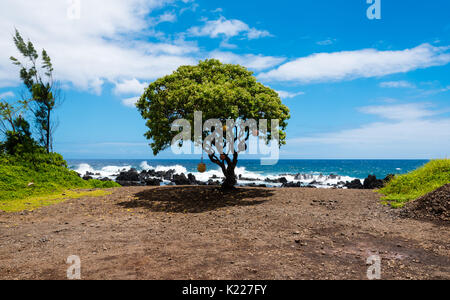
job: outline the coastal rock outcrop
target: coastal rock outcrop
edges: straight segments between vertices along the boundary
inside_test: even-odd
[[[369,175],[364,181],[363,188],[366,189],[376,189],[381,188],[385,185],[384,184],[383,180],[377,179],[375,175]]]
[[[95,174],[88,172],[87,172],[86,173],[82,178],[82,179],[88,181],[86,180],[90,180],[94,178],[91,176]]]
[[[358,179],[356,179],[350,182],[346,182],[345,187],[349,189],[363,189],[364,187],[360,180]]]
[[[149,178],[145,179],[145,185],[148,186],[160,186],[162,182],[162,180],[157,178]]]
[[[139,174],[137,171],[137,170],[132,168],[132,169],[120,173],[118,177],[117,175],[116,181],[118,182],[121,181],[138,182],[140,181]]]
[[[315,188],[323,186],[332,188],[365,189],[376,189],[381,188],[395,176],[389,174],[384,180],[377,179],[375,175],[370,175],[362,182],[359,178],[349,182],[340,181],[336,183],[336,181],[340,180],[341,176],[332,174],[328,175],[298,174],[281,174],[277,177],[268,177],[264,179],[248,178],[239,175],[239,180],[243,186],[259,187],[276,186],[284,188],[299,188],[304,187]],[[173,185],[220,185],[223,179],[215,174],[211,176],[208,181],[198,181],[192,173],[186,174],[177,174],[175,169],[171,169],[166,171],[144,170],[139,173],[135,168],[130,170],[121,172],[117,175],[116,182],[124,186],[158,186],[162,184]],[[89,172],[82,178],[88,180],[93,178]],[[292,182],[287,180],[293,176],[296,179]],[[111,180],[106,177],[99,180]],[[266,182],[261,184],[255,182],[262,181]]]
[[[301,182],[293,183],[295,182],[285,182],[287,183],[283,183],[282,187],[285,188],[292,188],[296,187],[297,188],[302,187]]]
[[[179,174],[173,175],[173,179],[171,181],[177,185],[190,185],[191,183],[191,182],[188,178],[183,172],[182,174],[178,175]]]
[[[244,186],[249,187],[256,187],[265,188],[268,186],[264,184],[259,184],[251,183]]]
[[[385,186],[385,180],[377,179],[375,175],[368,175],[368,177],[364,180],[363,184],[360,179],[356,179],[350,182],[346,182],[343,186],[349,189],[377,189],[381,188]]]
[[[136,169],[131,169],[127,171],[123,171],[116,177],[116,182],[124,186],[159,186],[165,181],[169,185],[197,185],[201,183],[196,180],[194,175],[190,173],[186,176],[184,173],[178,174],[174,174],[177,172],[174,170],[162,171],[148,170],[144,170],[139,173]]]

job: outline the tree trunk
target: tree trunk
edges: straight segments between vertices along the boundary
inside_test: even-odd
[[[209,155],[210,160],[214,163],[220,166],[225,177],[225,179],[223,183],[222,184],[222,189],[227,190],[235,189],[234,188],[237,183],[237,178],[235,174],[235,170],[238,160],[238,153],[234,153],[233,155],[233,159],[230,159],[226,154],[226,159],[222,161],[213,154],[214,155]]]
[[[46,141],[46,147],[47,153],[50,153],[50,134],[51,136],[50,127],[50,119],[51,109],[49,108],[47,108],[47,122]]]
[[[229,190],[234,189],[234,188],[237,183],[237,179],[234,170],[235,170],[235,166],[234,165],[231,169],[230,166],[229,166],[227,170],[224,174],[225,175],[225,179],[223,183],[222,184],[222,188],[225,190]],[[229,169],[231,170],[228,170]]]

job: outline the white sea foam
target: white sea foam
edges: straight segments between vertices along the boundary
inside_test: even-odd
[[[283,177],[287,179],[288,182],[300,183],[304,185],[310,185],[322,188],[330,188],[342,182],[352,181],[358,178],[356,178],[347,176],[314,174],[315,173],[308,174],[292,175],[294,174],[278,175],[266,175],[249,171],[244,167],[238,167],[235,172],[238,177],[241,175],[241,179],[237,180],[239,185],[246,185],[251,183],[259,185],[264,184],[271,187],[278,187],[282,185],[281,183],[276,183],[264,181],[267,179],[275,181]],[[193,173],[197,180],[204,182],[208,181],[211,177],[215,176],[215,180],[223,179],[223,174],[220,168],[219,168],[202,173],[194,172]],[[362,183],[365,180],[361,179]]]
[[[264,181],[267,179],[275,181],[285,176],[288,182],[300,183],[303,185],[310,185],[321,188],[330,188],[342,182],[352,181],[358,178],[346,176],[332,175],[325,175],[313,173],[295,175],[291,174],[280,175],[276,174],[265,174],[249,171],[244,167],[237,167],[235,172],[239,179],[238,182],[239,185],[246,185],[251,183],[259,185],[264,184],[271,187],[278,187],[283,184],[274,182],[276,183]],[[100,178],[107,177],[114,180],[116,175],[123,171],[128,171],[133,167],[129,165],[125,166],[106,166],[99,169],[95,169],[87,163],[83,163],[76,166],[74,170],[83,176],[88,172],[93,175],[94,178]],[[139,166],[138,170],[154,170],[158,172],[163,171],[175,170],[176,175],[183,173],[186,175],[189,173],[185,167],[181,165],[174,165],[168,166],[158,165],[155,167],[149,165],[147,161],[142,161]],[[206,182],[215,176],[214,180],[222,181],[223,175],[221,168],[217,167],[217,168],[209,170],[203,173],[197,172],[190,172],[195,176],[198,181]],[[166,182],[162,184],[170,184],[170,180]],[[365,180],[361,179],[362,183]]]
[[[78,167],[73,170],[75,171],[81,175],[85,175],[86,173],[87,172],[94,173],[94,169],[88,164],[83,163],[83,164],[78,165]]]
[[[92,167],[89,164],[83,163],[79,165],[73,170],[83,176],[88,172],[95,175],[92,175],[93,178],[102,178],[107,177],[111,179],[114,179],[116,174],[117,175],[122,171],[127,171],[131,169],[131,166],[109,166],[101,167],[103,168],[97,170]]]
[[[213,176],[221,178],[223,177],[223,174],[219,167],[218,168],[214,170],[210,170],[203,173],[198,172],[194,172],[192,173],[196,178],[199,181],[206,182]]]
[[[186,174],[188,173],[186,168],[180,165],[176,165],[172,166],[157,166],[155,169],[156,172],[166,172],[170,170],[175,170],[175,174],[179,174],[183,173]]]
[[[143,161],[142,163],[141,161],[140,167],[142,170],[146,170],[146,171],[150,170],[154,170],[157,172],[166,172],[170,170],[175,170],[175,174],[179,174],[183,173],[186,174],[188,173],[187,169],[183,166],[181,165],[163,166],[158,166],[154,167],[149,165],[147,161]]]
[[[152,166],[148,165],[148,162],[147,161],[143,161],[142,163],[141,161],[140,167],[142,170],[146,170],[146,171],[154,169]]]

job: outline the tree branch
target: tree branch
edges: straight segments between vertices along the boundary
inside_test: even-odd
[[[226,174],[226,171],[225,164],[219,160],[215,154],[210,154],[212,155],[208,155],[211,161],[212,162],[220,166],[224,174]]]

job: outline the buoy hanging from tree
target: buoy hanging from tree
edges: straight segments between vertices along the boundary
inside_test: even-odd
[[[198,172],[203,173],[206,171],[206,165],[207,164],[203,163],[203,152],[202,154],[201,163],[199,163],[197,168]]]
[[[198,172],[203,173],[206,171],[206,164],[202,163],[199,163],[198,166]]]

